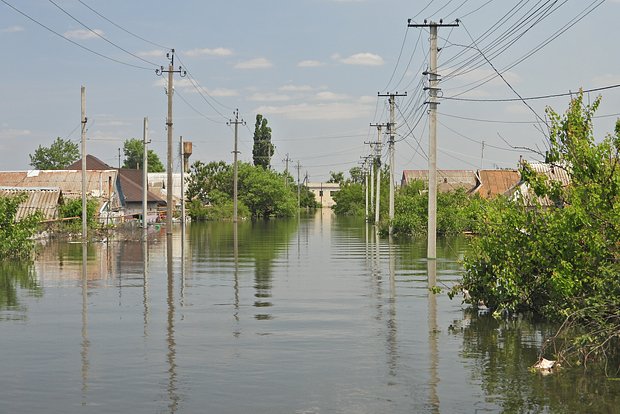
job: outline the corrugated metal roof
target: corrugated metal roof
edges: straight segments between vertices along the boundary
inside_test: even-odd
[[[77,170],[32,170],[28,171],[6,172],[0,171],[0,186],[25,187],[57,187],[61,189],[65,197],[73,198],[81,196],[82,186],[82,178],[81,171]],[[86,171],[86,186],[88,195],[98,198],[107,198],[114,193],[117,173],[117,170],[104,170],[102,171]]]
[[[564,186],[569,185],[571,180],[569,174],[568,169],[560,166],[544,163],[528,163],[534,171],[545,175],[551,180],[560,182]]]
[[[58,209],[62,195],[60,188],[22,187],[0,187],[0,197],[14,196],[21,193],[27,193],[27,199],[21,203],[17,210],[16,219],[18,221],[38,211],[42,213],[44,220],[52,220],[58,218]]]
[[[520,181],[520,173],[516,170],[479,170],[479,175],[481,182],[476,192],[483,198],[488,198],[507,193],[511,189],[518,185]]]
[[[463,188],[468,191],[473,190],[477,184],[477,180],[475,172],[471,170],[437,170],[437,185],[439,191],[444,192],[455,190],[459,188]],[[418,180],[428,183],[428,170],[404,170],[402,176],[401,185],[406,185],[410,183],[414,180]]]

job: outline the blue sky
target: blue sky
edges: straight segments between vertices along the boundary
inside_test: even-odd
[[[396,176],[404,169],[427,169],[428,135],[423,72],[428,66],[428,30],[407,27],[407,19],[451,22],[458,18],[463,22],[459,28],[441,28],[439,62],[443,97],[502,99],[518,98],[506,81],[524,98],[620,84],[620,64],[616,45],[619,34],[620,1],[563,0],[559,1],[441,0],[437,1],[347,0],[186,1],[182,2],[99,0],[1,0],[0,5],[0,45],[4,54],[0,109],[0,170],[28,170],[29,156],[39,145],[48,146],[58,136],[80,142],[80,85],[86,86],[88,129],[88,152],[116,167],[119,149],[127,138],[141,138],[143,117],[149,117],[151,146],[165,163],[166,84],[154,69],[167,63],[167,47],[176,49],[175,67],[182,64],[190,76],[175,76],[174,129],[175,142],[181,136],[194,143],[193,161],[232,160],[233,130],[226,124],[236,107],[248,125],[239,129],[240,159],[250,161],[255,115],[260,112],[269,120],[276,152],[271,164],[282,171],[286,155],[315,181],[328,179],[330,171],[347,171],[371,150],[364,142],[377,138],[369,123],[388,122],[387,101],[376,93],[407,92],[408,96],[397,99]],[[448,169],[504,168],[516,166],[520,155],[536,161],[541,156],[509,145],[544,150],[546,127],[535,124],[547,105],[564,112],[569,97],[527,101],[531,109],[521,102],[488,102],[442,99],[439,106],[438,167]],[[602,90],[603,100],[595,126],[599,138],[611,131],[620,111],[620,87]],[[530,55],[540,44],[550,41],[547,45]],[[504,82],[497,76],[493,67],[503,74]],[[600,92],[588,94],[592,100]]]

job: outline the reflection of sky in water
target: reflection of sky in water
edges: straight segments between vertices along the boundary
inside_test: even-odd
[[[16,374],[2,376],[1,412],[82,412],[85,406],[112,412],[215,412],[219,413],[330,412],[372,413],[495,412],[531,404],[576,407],[580,391],[567,395],[559,378],[545,383],[527,370],[536,357],[542,329],[522,321],[498,321],[464,313],[458,300],[450,301],[445,294],[429,295],[429,286],[445,289],[457,280],[461,269],[457,261],[468,247],[465,239],[439,240],[437,261],[425,261],[425,243],[378,240],[372,228],[350,219],[335,219],[327,210],[319,216],[290,221],[240,222],[235,235],[232,223],[189,224],[184,244],[176,231],[169,246],[165,237],[148,241],[95,243],[86,246],[87,268],[83,273],[81,244],[49,243],[35,264],[31,279],[40,293],[16,282],[11,286],[18,308],[0,309],[0,315],[20,314],[20,320],[0,320],[0,334],[4,350],[0,371]],[[584,383],[583,392],[594,390],[590,384],[598,385],[602,396],[592,404],[618,403],[616,384],[593,377]]]

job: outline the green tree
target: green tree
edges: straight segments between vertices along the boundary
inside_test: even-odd
[[[30,160],[30,165],[36,169],[45,170],[60,170],[67,167],[80,158],[80,152],[77,144],[67,140],[57,137],[55,141],[48,147],[39,146],[33,154],[29,154]]]
[[[59,214],[60,218],[70,218],[81,217],[82,213],[82,202],[81,198],[73,198],[65,201],[59,208]],[[87,225],[93,228],[96,224],[98,202],[93,199],[88,199],[86,204],[87,212]],[[76,220],[70,225],[77,230],[78,226],[81,230],[81,221]]]
[[[133,138],[125,140],[123,150],[125,158],[122,167],[130,169],[138,169],[143,163],[144,144],[142,140]],[[165,169],[157,154],[152,150],[148,148],[147,153],[148,172],[164,172]]]
[[[278,217],[289,217],[294,215],[297,210],[297,197],[291,186],[286,186],[282,174],[259,167],[244,163],[240,163],[239,168],[239,198],[248,208],[252,216],[265,218],[273,216]]]
[[[188,200],[198,200],[203,203],[212,203],[213,191],[217,189],[220,193],[232,195],[232,166],[228,165],[224,161],[210,162],[206,164],[201,161],[195,161],[190,167],[190,172],[186,179],[186,196]]]
[[[344,172],[338,172],[330,171],[330,177],[327,182],[330,183],[336,183],[343,184],[345,180],[344,177]]]
[[[572,181],[568,187],[537,173],[525,163],[522,169],[522,178],[540,198],[512,201],[499,199],[486,206],[481,217],[481,237],[475,239],[472,251],[465,259],[466,271],[461,285],[470,292],[472,302],[483,301],[499,314],[529,311],[551,320],[564,321],[563,328],[554,339],[562,352],[555,357],[578,358],[584,363],[601,356],[618,355],[620,332],[620,202],[620,121],[616,122],[615,133],[597,143],[593,135],[592,120],[601,98],[586,106],[581,95],[571,101],[568,111],[563,115],[547,110],[551,122],[550,143],[547,159],[554,168],[564,169]],[[536,203],[536,200],[551,200],[555,203]]]
[[[357,167],[352,167],[349,171],[350,180],[354,183],[363,184],[364,184],[365,180],[365,174],[364,170],[360,167],[355,166]]]
[[[253,140],[254,140],[253,149],[253,162],[255,166],[260,166],[266,169],[270,168],[271,157],[273,156],[275,147],[271,142],[271,129],[268,125],[268,121],[261,114],[257,114],[256,119],[254,135]]]
[[[26,194],[22,193],[18,195],[6,197],[0,197],[0,261],[4,261],[14,259],[29,259],[32,252],[34,244],[32,237],[37,231],[42,218],[41,214],[38,212],[16,221],[17,213],[19,207],[27,198]]]

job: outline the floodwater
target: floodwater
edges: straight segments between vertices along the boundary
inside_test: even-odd
[[[371,226],[359,221],[334,217],[328,210],[315,215],[292,220],[239,223],[236,232],[232,223],[198,223],[175,227],[172,237],[151,229],[148,241],[104,241],[83,246],[79,243],[48,243],[33,266],[4,263],[0,268],[0,413],[493,413],[497,412],[592,413],[620,413],[620,382],[597,373],[568,368],[547,376],[531,372],[543,339],[553,328],[517,319],[498,321],[463,306],[458,299],[450,300],[445,293],[461,276],[460,260],[468,247],[467,238],[439,239],[437,261],[425,261],[425,241],[390,241],[376,237]],[[434,295],[428,288],[441,287],[444,292]]]

